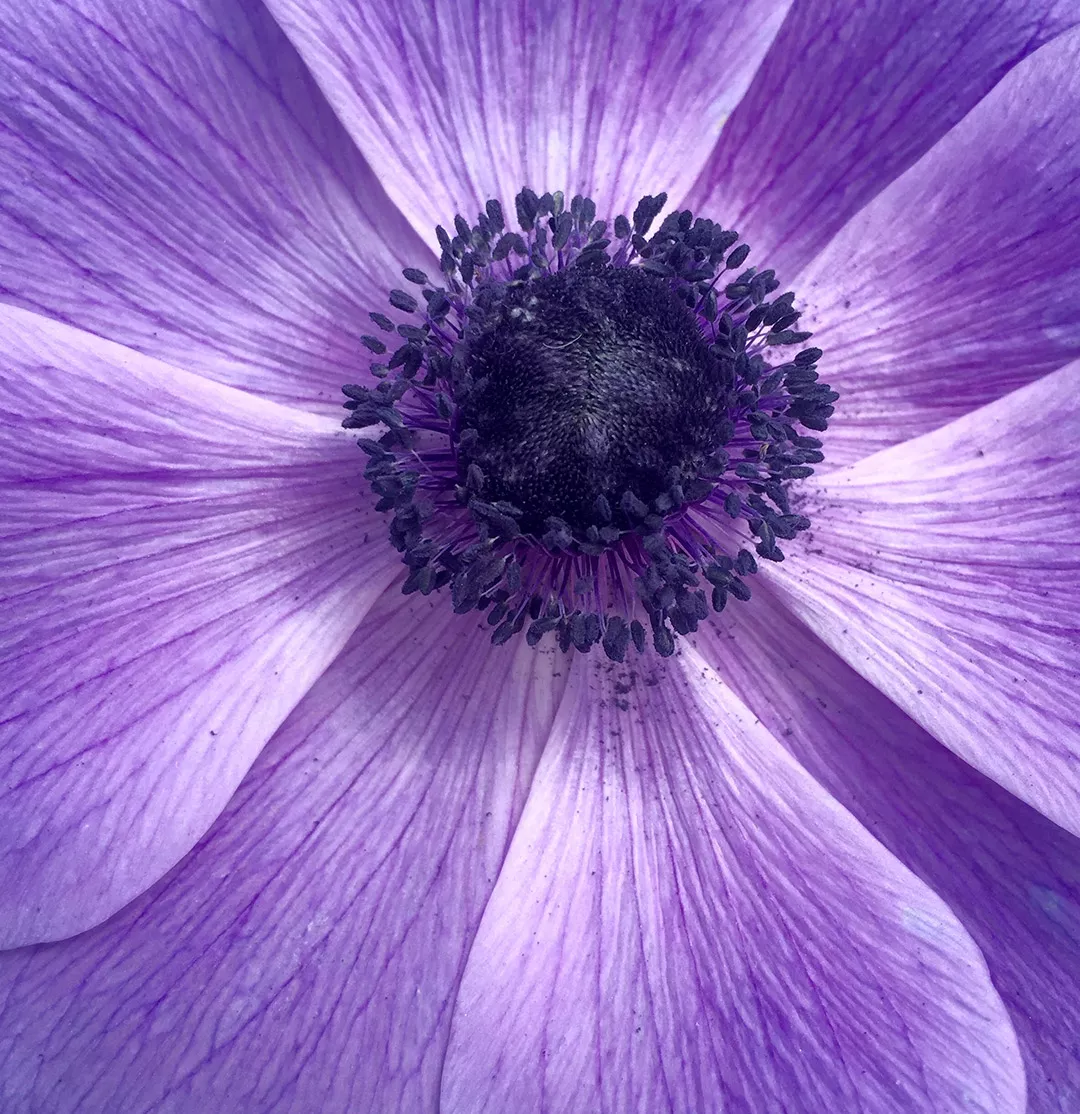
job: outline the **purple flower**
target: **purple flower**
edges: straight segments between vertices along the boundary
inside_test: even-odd
[[[5,1114],[220,1114],[521,1111],[1054,1114],[1080,1107],[1080,766],[1076,706],[1080,593],[1080,219],[1080,32],[1074,6],[1050,0],[742,3],[359,3],[354,0],[0,0],[0,289],[4,603],[0,1105]],[[841,403],[826,435],[830,469],[798,484],[799,507],[813,522],[756,580],[754,598],[704,622],[667,660],[490,644],[490,626],[453,612],[442,593],[401,595],[405,575],[338,409],[342,383],[370,381],[364,335],[406,266],[439,273],[433,226],[529,185],[591,195],[606,217],[657,191],[738,231],[799,292]]]

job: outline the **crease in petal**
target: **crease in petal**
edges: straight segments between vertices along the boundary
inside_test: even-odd
[[[976,0],[797,0],[687,199],[694,211],[708,209],[741,232],[761,259],[790,281],[856,212],[935,144],[1018,62],[1080,20],[1075,5],[1065,0],[1004,0],[990,7]]]
[[[103,920],[171,868],[207,829],[271,734],[335,655],[397,568],[382,525],[359,494],[355,446],[329,422],[200,378],[93,336],[18,309],[0,307],[3,444],[0,451],[3,610],[0,734],[1,921],[5,946],[69,936]]]
[[[936,431],[868,457],[852,467],[806,483],[802,496],[815,524],[802,548],[794,547],[783,565],[762,571],[788,606],[849,664],[956,754],[1073,833],[1080,833],[1080,721],[1076,712],[1080,602],[1080,369],[1079,360]]]
[[[1029,1114],[1055,1114],[1080,1107],[1080,841],[945,748],[820,641],[762,586],[755,590],[752,609],[728,609],[699,634],[696,645],[724,681],[808,772],[952,909],[985,956],[994,983],[1008,1009],[1025,1062]]]
[[[315,6],[292,0],[270,0],[268,5],[303,56],[390,195],[422,236],[460,212],[470,219],[488,196],[508,204],[523,186],[591,195],[604,217],[631,212],[639,197],[665,190],[675,199],[684,196],[750,81],[788,9],[789,0],[770,0],[750,6],[732,2],[652,4],[646,0],[609,0],[601,4],[488,0],[475,4],[356,4],[348,0],[330,0]]]
[[[798,287],[807,299],[806,324],[828,356],[829,380],[842,397],[829,426],[829,466],[849,463],[889,445],[932,430],[1061,366],[1080,355],[1080,224],[1073,216],[1080,208],[1080,30],[1060,36],[1022,61],[937,145],[854,218],[799,277]]]
[[[325,413],[338,405],[338,387],[367,366],[359,336],[370,331],[368,311],[384,308],[386,281],[406,264],[423,265],[426,251],[383,192],[288,41],[260,3],[225,4],[210,0],[154,0],[134,7],[125,0],[76,0],[64,4],[30,5],[8,0],[0,6],[0,232],[6,249],[0,299],[66,322],[239,388]]]
[[[398,1114],[437,1111],[438,1083],[455,993],[466,953],[509,842],[564,684],[561,659],[522,647],[491,647],[488,630],[423,597],[386,594],[269,744],[211,831],[169,876],[105,924],[59,946],[28,948],[0,955],[0,1103],[6,1114],[95,1110],[132,1114],[152,1110],[183,1114],[234,1111]]]
[[[498,884],[488,905],[462,982],[443,1079],[444,1114],[522,1109],[548,1114],[619,1111],[782,1110],[787,1113],[981,1110],[989,1114],[1024,1110],[1023,1076],[1013,1034],[978,951],[948,909],[813,782],[692,650],[684,650],[668,669],[622,668],[578,659]]]

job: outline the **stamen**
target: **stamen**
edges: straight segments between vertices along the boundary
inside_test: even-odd
[[[650,237],[667,195],[643,197],[631,216],[598,221],[592,199],[523,190],[514,201],[520,232],[506,230],[501,203],[489,200],[473,225],[455,216],[453,236],[439,225],[441,285],[414,267],[402,272],[422,297],[394,288],[389,305],[406,320],[372,312],[376,327],[401,339],[385,363],[373,363],[374,386],[346,385],[347,428],[382,427],[380,436],[360,438],[377,509],[391,512],[390,536],[409,571],[403,591],[427,594],[446,588],[455,612],[485,611],[496,645],[523,631],[530,646],[552,633],[562,650],[601,648],[610,659],[622,662],[631,645],[644,653],[649,629],[653,648],[663,656],[731,597],[747,600],[757,559],[783,560],[779,542],[793,539],[810,521],[792,512],[786,488],[822,461],[821,441],[800,431],[824,431],[838,395],[817,379],[821,349],[805,347],[786,362],[775,362],[782,348],[804,343],[792,291],[767,299],[780,286],[771,270],[742,269],[750,251],[736,233],[686,211],[670,213]],[[376,357],[387,353],[387,342],[366,334],[361,341]]]

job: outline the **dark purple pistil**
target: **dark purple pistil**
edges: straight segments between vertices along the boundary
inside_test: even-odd
[[[648,505],[675,485],[692,480],[719,445],[717,437],[730,385],[722,362],[713,355],[692,312],[666,281],[635,267],[606,266],[594,268],[571,267],[526,283],[504,287],[483,312],[470,316],[461,347],[461,367],[473,383],[460,413],[461,427],[475,430],[478,436],[458,451],[459,475],[464,483],[470,468],[480,469],[486,496],[519,506],[521,531],[542,536],[551,517],[562,519],[574,533],[610,526],[614,516],[621,526],[631,526],[619,504],[627,491]]]

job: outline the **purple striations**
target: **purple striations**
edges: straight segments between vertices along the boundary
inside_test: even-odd
[[[529,0],[40,0],[0,0],[0,1095],[1,1114],[1051,1114],[1080,1110],[1080,61],[1077,7],[1052,0],[880,0]],[[657,465],[648,503],[593,487],[560,518],[500,422],[514,407],[455,376],[453,361],[507,351],[504,316],[529,307],[540,271],[650,263],[654,277],[680,291],[704,338],[744,357],[724,399],[703,388],[672,476]],[[412,460],[438,478],[446,565],[431,564],[425,502],[398,488]],[[616,620],[531,607],[534,577],[558,603],[597,588]],[[615,217],[665,190],[662,251]],[[697,344],[650,325],[611,341],[676,360]],[[568,337],[549,314],[535,335],[555,351],[600,304],[580,282]],[[710,296],[694,255],[706,237],[738,272]],[[503,284],[469,315],[488,251],[502,251]],[[602,581],[597,571],[617,541],[641,568]],[[386,437],[402,414],[442,447]],[[683,557],[717,564],[708,585],[690,586]],[[588,393],[590,445],[614,437]],[[339,424],[343,383],[367,449]],[[637,607],[666,616],[648,638],[629,622]],[[517,573],[489,557],[501,538],[522,554]],[[542,366],[582,377],[573,346]],[[620,275],[603,296],[617,303],[639,279]],[[704,605],[718,579],[737,606]],[[723,455],[707,438],[731,416]],[[564,309],[569,279],[543,288]],[[776,324],[791,348],[754,336]],[[694,233],[689,208],[717,225]]]

